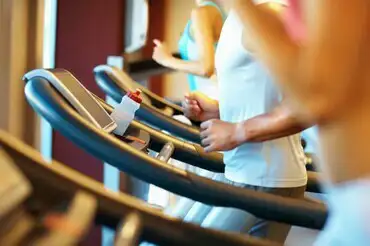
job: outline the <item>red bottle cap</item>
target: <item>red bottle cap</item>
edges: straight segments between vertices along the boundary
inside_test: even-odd
[[[135,92],[131,92],[131,91],[127,93],[127,96],[134,101],[140,104],[141,104],[142,100],[142,98],[140,96],[141,91],[138,89],[137,88]]]

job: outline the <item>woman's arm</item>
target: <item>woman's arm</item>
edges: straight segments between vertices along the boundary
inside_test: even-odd
[[[257,56],[263,61],[276,77],[278,81],[286,90],[293,97],[309,112],[309,116],[319,122],[324,122],[338,116],[347,101],[350,85],[356,81],[356,68],[359,64],[359,49],[363,42],[363,36],[366,31],[366,20],[369,8],[369,0],[303,0],[304,19],[307,30],[307,37],[304,46],[300,46],[291,39],[283,27],[282,23],[278,23],[274,17],[269,12],[262,10],[255,6],[252,0],[233,0],[233,7],[243,24],[245,33],[254,37],[253,48]]]
[[[195,61],[187,61],[173,57],[164,44],[157,40],[154,41],[156,45],[153,55],[153,59],[159,63],[167,67],[184,72],[200,76],[210,77],[214,74],[215,60],[215,50],[214,43],[218,40],[214,40],[214,30],[212,20],[212,11],[217,11],[217,14],[220,15],[216,9],[208,6],[204,6],[196,9],[192,13],[192,28],[194,37],[199,53],[199,60]]]
[[[240,128],[243,136],[243,142],[259,142],[271,140],[296,134],[313,125],[302,122],[286,103],[282,102],[279,106],[269,113],[263,114],[250,119],[240,123],[239,124],[238,128]]]
[[[224,151],[233,149],[236,147],[245,143],[254,143],[277,139],[298,133],[311,126],[310,124],[303,123],[292,110],[288,107],[286,103],[284,101],[272,111],[268,113],[260,115],[239,123],[231,123],[215,120],[207,121],[201,125],[202,130],[201,134],[202,142],[207,152],[216,151]]]

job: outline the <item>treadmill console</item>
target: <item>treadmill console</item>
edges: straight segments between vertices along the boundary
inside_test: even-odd
[[[36,69],[26,74],[23,79],[27,82],[33,78],[40,77],[45,79],[49,81],[52,85],[84,118],[88,120],[92,123],[97,127],[109,133],[111,133],[117,126],[113,119],[110,116],[101,106],[97,101],[85,87],[69,72],[63,69],[52,69],[48,70],[44,69]]]

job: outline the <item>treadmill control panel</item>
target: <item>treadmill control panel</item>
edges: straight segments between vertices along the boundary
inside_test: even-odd
[[[117,126],[113,119],[109,115],[101,106],[87,89],[69,72],[63,69],[52,69],[48,70],[44,69],[37,69],[27,73],[24,77],[25,81],[38,77],[46,79],[76,110],[80,114],[86,119],[99,128],[109,133],[113,131]]]

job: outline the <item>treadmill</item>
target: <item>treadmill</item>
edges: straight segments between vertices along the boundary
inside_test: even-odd
[[[39,152],[4,131],[0,130],[0,158],[2,175],[0,193],[0,243],[8,243],[5,245],[78,245],[89,230],[92,223],[109,227],[117,230],[115,246],[131,246],[138,245],[142,242],[149,242],[158,245],[200,245],[271,246],[278,245],[271,242],[246,236],[240,234],[223,232],[204,228],[169,217],[141,201],[123,193],[109,191],[100,183],[56,161],[46,162]]]
[[[24,78],[26,82],[25,93],[28,101],[35,111],[48,121],[54,129],[94,156],[137,178],[179,195],[207,204],[214,206],[238,208],[249,212],[260,218],[315,229],[322,229],[327,217],[327,208],[322,204],[289,198],[285,198],[269,194],[262,193],[217,182],[171,166],[165,162],[171,157],[171,151],[164,151],[156,158],[150,156],[146,153],[135,148],[128,139],[121,141],[104,128],[99,127],[93,116],[100,116],[104,113],[109,116],[101,105],[89,91],[92,100],[88,101],[95,105],[84,105],[82,97],[78,94],[66,89],[67,85],[76,89],[78,85],[83,87],[75,77],[65,70],[46,70],[42,69],[29,72]],[[132,136],[139,130],[133,127],[127,132]],[[151,149],[151,140],[140,141],[147,143]],[[140,138],[140,135],[134,135],[135,138]],[[164,150],[169,146],[165,143]],[[93,112],[98,108],[100,112]],[[89,117],[83,116],[90,113]]]
[[[151,139],[150,149],[160,153],[164,145],[169,143],[173,144],[174,152],[170,157],[196,167],[200,169],[196,174],[218,181],[223,180],[223,175],[219,175],[224,172],[223,155],[217,152],[209,153],[205,153],[203,149],[199,144],[188,142],[166,134],[138,121],[133,121],[131,126],[150,133]],[[201,224],[212,208],[212,206],[208,206],[190,199],[181,198],[176,201],[175,206],[165,208],[167,214],[177,217],[189,222]],[[319,184],[319,175],[315,172],[308,172],[307,192],[322,193]],[[109,115],[112,112],[113,108],[97,96],[93,95]],[[317,202],[321,200],[311,196],[305,198]]]
[[[151,125],[164,130],[174,135],[199,144],[201,141],[199,137],[199,122],[191,121],[192,125],[190,126],[173,118],[176,115],[184,115],[183,111],[181,107],[157,95],[135,81],[124,71],[115,67],[107,65],[100,65],[95,67],[93,72],[97,83],[100,89],[107,95],[112,98],[115,102],[119,103],[124,95],[129,91],[134,91],[139,88],[142,92],[143,101],[140,108],[136,113],[136,116],[141,120],[150,124]],[[308,170],[315,171],[313,154],[306,153],[307,158],[306,161]],[[304,141],[302,138],[302,145],[304,145]]]

